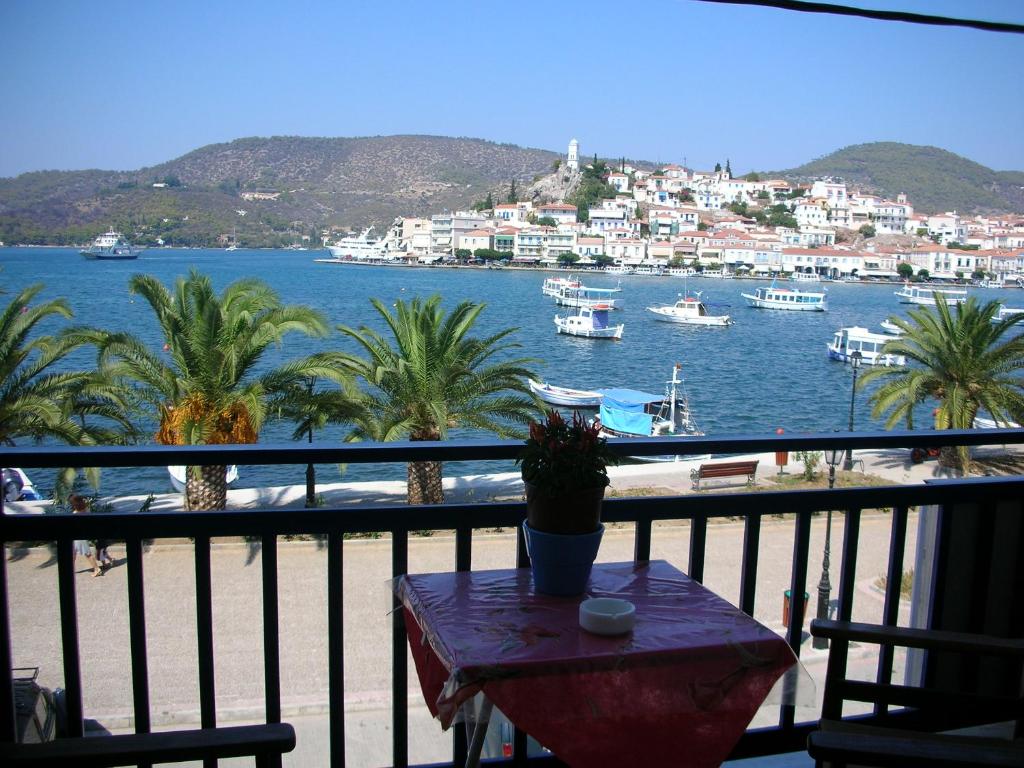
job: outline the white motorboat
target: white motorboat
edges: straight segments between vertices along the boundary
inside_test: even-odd
[[[607,274],[622,275],[633,274],[633,269],[629,266],[619,264],[621,265],[609,265],[605,267],[603,271]]]
[[[817,273],[813,272],[803,272],[797,271],[792,273],[789,277],[790,281],[801,283],[820,283],[822,280],[821,276]]]
[[[113,231],[109,231],[97,237],[89,248],[84,249],[79,253],[87,259],[94,260],[129,260],[138,258],[143,249],[134,247],[125,239],[121,233]]]
[[[1024,308],[1018,308],[1008,307],[1004,305],[1000,305],[998,312],[992,317],[992,322],[997,323],[1010,317],[1024,314]]]
[[[340,239],[333,245],[328,246],[329,251],[334,259],[341,261],[364,262],[380,261],[384,260],[387,250],[385,241],[372,238],[370,234],[373,229],[372,225],[358,235],[353,235]]]
[[[885,333],[894,336],[899,336],[903,334],[903,330],[889,319],[887,319],[880,322],[879,324]]]
[[[531,391],[543,401],[550,404],[571,407],[585,407],[594,408],[599,406],[604,396],[598,392],[555,386],[530,379],[529,384]]]
[[[614,294],[622,292],[621,287],[609,288],[596,288],[580,285],[568,285],[561,287],[555,296],[556,305],[570,307],[605,307],[609,309],[622,309],[625,301],[621,298],[613,298]]]
[[[694,296],[681,297],[674,305],[666,305],[646,308],[655,314],[658,320],[682,324],[706,326],[726,326],[733,323],[728,315],[711,315],[700,297],[701,292],[697,292]]]
[[[542,286],[542,295],[554,297],[559,295],[563,288],[578,288],[582,287],[582,283],[577,277],[558,277],[549,277],[544,280]]]
[[[172,485],[176,491],[183,493],[185,492],[187,477],[187,467],[183,465],[168,465],[167,470]],[[238,480],[239,473],[237,465],[229,465],[226,469],[226,474],[225,478],[226,482],[229,487]]]
[[[5,502],[39,500],[43,498],[26,474],[19,468],[9,467],[2,470],[3,497]]]
[[[894,340],[892,336],[870,332],[865,328],[855,326],[841,329],[835,333],[832,341],[827,346],[827,355],[831,359],[849,363],[854,353],[859,352],[861,356],[861,362],[868,365],[897,366],[905,365],[907,359],[902,355],[882,352],[885,344]]]
[[[598,417],[602,435],[610,439],[665,437],[691,437],[704,435],[693,421],[680,373],[682,367],[677,363],[673,368],[672,379],[666,383],[666,391],[663,396],[630,389],[598,389],[604,398],[600,406]],[[638,456],[632,457],[644,461],[680,461],[698,458],[707,458],[707,454],[701,456],[668,454],[670,455]]]
[[[1022,426],[1016,422],[1010,421],[998,420],[979,416],[975,416],[972,425],[974,429],[1018,429]]]
[[[930,306],[936,306],[936,297],[941,296],[947,304],[961,304],[967,300],[967,291],[963,289],[922,287],[908,284],[893,294],[900,298],[900,303]]]
[[[802,291],[798,289],[778,288],[773,285],[757,287],[753,294],[742,293],[741,296],[746,299],[751,307],[795,311],[825,311],[827,307],[825,292]]]
[[[590,307],[580,307],[577,314],[564,317],[557,315],[553,318],[558,333],[582,337],[620,340],[624,329],[624,324],[613,325],[609,324],[608,314],[611,308],[606,305],[598,305]]]
[[[649,265],[651,264],[644,265],[642,264],[637,266],[634,270],[634,274],[638,275],[661,276],[664,272],[663,268],[659,265]]]
[[[681,277],[685,278],[695,276],[699,273],[692,267],[669,267],[666,273],[668,276],[675,277]]]

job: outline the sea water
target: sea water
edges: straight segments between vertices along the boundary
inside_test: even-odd
[[[840,327],[859,325],[880,333],[879,322],[890,316],[904,316],[908,308],[893,295],[898,284],[821,283],[805,289],[828,289],[828,312],[798,312],[751,309],[740,296],[760,283],[752,280],[622,276],[580,272],[585,286],[621,287],[625,308],[613,317],[626,325],[621,342],[557,335],[553,316],[569,312],[541,294],[541,284],[548,273],[535,271],[389,267],[316,263],[326,251],[150,249],[133,261],[90,261],[71,248],[0,248],[0,277],[7,300],[30,284],[45,285],[36,302],[64,296],[75,315],[70,321],[52,321],[43,328],[49,333],[70,324],[133,332],[159,353],[164,343],[149,304],[128,292],[129,277],[141,273],[152,275],[168,286],[193,269],[209,276],[217,291],[238,278],[255,277],[270,283],[285,303],[305,303],[324,313],[333,331],[325,340],[289,334],[281,346],[269,349],[260,369],[318,351],[337,349],[360,353],[356,344],[334,330],[339,324],[388,332],[369,299],[376,298],[392,309],[396,301],[440,294],[447,309],[464,300],[487,303],[473,333],[484,336],[511,327],[518,329],[507,339],[519,346],[507,354],[528,357],[539,380],[574,388],[627,387],[662,395],[675,363],[680,363],[694,421],[708,435],[793,433],[847,429],[852,387],[851,366],[827,359],[826,345]],[[674,301],[685,290],[700,291],[712,314],[729,314],[736,324],[724,328],[677,325],[656,320],[646,307]],[[101,490],[104,494],[164,492],[170,489],[163,468],[104,469]],[[406,477],[403,463],[387,466],[318,466],[318,483]],[[305,466],[244,467],[237,488],[304,483]],[[512,470],[511,462],[462,462],[446,465],[446,475]],[[880,429],[882,421],[871,416],[867,391],[854,394],[856,429]],[[295,425],[271,419],[261,432],[261,443],[288,442]],[[1018,291],[971,288],[970,294],[1015,305],[1024,303]],[[342,424],[315,433],[314,441],[321,445],[340,441],[348,429]],[[68,365],[94,366],[95,354],[82,351]],[[51,478],[32,477],[40,488],[52,487]]]

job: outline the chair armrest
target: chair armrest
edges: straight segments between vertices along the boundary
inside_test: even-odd
[[[293,751],[295,744],[295,732],[290,724],[279,723],[163,732],[59,739],[54,741],[36,744],[0,744],[0,761],[8,768],[19,766],[45,766],[65,763],[80,768],[131,765],[142,763],[182,762],[202,759],[277,754]]]
[[[814,760],[877,766],[884,768],[904,768],[909,765],[926,765],[944,768],[972,768],[976,766],[1019,767],[1024,763],[1024,743],[998,739],[982,739],[936,734],[916,734],[911,738],[901,736],[834,733],[818,731],[808,735],[807,751]]]
[[[947,631],[888,626],[851,622],[814,619],[811,623],[811,634],[816,637],[904,647],[1024,658],[1024,639],[1005,638]]]

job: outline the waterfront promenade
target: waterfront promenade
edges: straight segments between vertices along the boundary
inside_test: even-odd
[[[345,676],[349,764],[372,765],[388,763],[390,747],[390,542],[385,538],[348,540],[344,548]],[[326,553],[314,541],[281,541],[279,548],[282,703],[285,719],[297,724],[299,751],[287,762],[293,765],[320,765],[326,750],[327,654]],[[144,560],[153,724],[164,727],[198,722],[192,545],[185,541],[159,541],[149,548]],[[220,723],[258,719],[263,711],[259,546],[235,540],[214,543],[212,555],[217,704]],[[129,728],[131,707],[124,553],[116,544],[111,549],[118,565],[100,578],[92,578],[81,561],[77,585],[86,716],[113,730]],[[55,563],[46,547],[8,552],[15,665],[40,666],[43,684],[60,686],[62,675]],[[768,518],[762,528],[755,617],[781,634],[782,593],[788,586],[794,531],[792,519]],[[853,618],[879,621],[883,599],[877,584],[887,562],[890,516],[882,512],[864,512]],[[709,525],[705,584],[734,603],[738,600],[743,525],[738,521]],[[627,496],[631,487],[690,494],[689,467],[699,462],[613,468],[613,493]],[[450,750],[450,738],[428,717],[410,664],[410,759],[415,762],[441,760]],[[906,451],[858,452],[865,473],[895,483],[922,482],[938,472],[936,461],[911,466]],[[517,473],[488,477],[448,479],[448,496],[453,501],[516,497],[522,493]],[[455,562],[453,537],[446,532],[410,539],[409,567],[412,572],[451,570]],[[362,483],[319,487],[327,503],[404,501],[404,483]],[[474,539],[473,568],[513,567],[516,556],[513,531],[479,531]],[[690,525],[666,523],[655,526],[651,554],[686,570]],[[302,505],[303,487],[231,491],[230,506]],[[602,562],[632,559],[632,526],[622,525],[608,530],[599,555]],[[824,538],[824,515],[813,520],[807,585],[813,613]],[[803,642],[802,659],[811,678],[822,680],[826,654]],[[773,454],[760,455],[759,485],[767,488],[776,469]],[[843,516],[833,519],[832,552],[841,550]],[[155,509],[174,509],[181,496],[158,497]],[[915,549],[917,515],[911,515],[907,552]],[[797,720],[816,718],[817,703],[799,709]],[[874,654],[866,651],[860,660],[866,676],[872,673]],[[767,706],[756,722],[771,723],[778,710]],[[833,556],[832,582],[838,583],[838,556]],[[138,500],[125,500],[125,509],[138,509]],[[909,620],[909,605],[902,606],[901,621]],[[787,473],[799,473],[799,465],[790,464]]]

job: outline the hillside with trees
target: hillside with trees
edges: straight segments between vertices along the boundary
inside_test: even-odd
[[[962,213],[1007,212],[1024,211],[1024,172],[1016,171],[999,172],[940,148],[891,142],[877,142],[850,146],[796,168],[776,173],[789,179],[803,181],[828,176],[844,180],[849,185],[858,186],[893,198],[900,193],[905,193],[917,212],[931,213],[955,210]]]
[[[425,136],[390,136],[359,138],[249,138],[203,147],[169,162],[135,171],[42,171],[0,180],[0,240],[9,243],[85,243],[106,229],[117,228],[142,244],[165,243],[183,245],[218,245],[234,232],[240,246],[278,246],[299,242],[303,236],[318,239],[323,228],[353,228],[390,223],[396,215],[427,215],[448,209],[465,208],[492,191],[505,191],[513,179],[522,187],[550,169],[557,153],[474,139]],[[273,199],[244,199],[252,193],[268,193]]]

